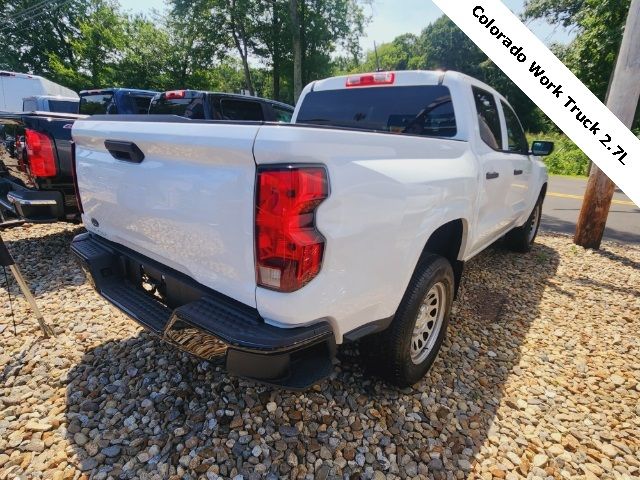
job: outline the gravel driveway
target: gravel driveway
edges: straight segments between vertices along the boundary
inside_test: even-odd
[[[15,228],[2,235],[31,285],[48,321],[55,325],[57,338],[42,340],[15,283],[11,280],[18,334],[14,337],[6,289],[0,288],[3,315],[0,319],[0,479],[34,478],[65,479],[90,478],[188,479],[237,478],[505,478],[638,478],[640,470],[640,245],[620,247],[607,242],[600,253],[574,247],[567,236],[543,235],[530,255],[520,256],[493,247],[469,263],[444,349],[429,375],[416,388],[399,391],[367,376],[356,358],[357,345],[342,349],[333,376],[304,394],[280,391],[226,375],[219,366],[192,358],[164,345],[106,303],[93,291],[69,254],[69,241],[81,228],[61,224]]]

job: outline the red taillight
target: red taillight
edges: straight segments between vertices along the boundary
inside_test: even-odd
[[[395,79],[395,73],[391,72],[379,72],[375,73],[360,75],[356,75],[347,77],[346,83],[346,87],[355,87],[377,85],[390,85],[394,83]]]
[[[184,98],[186,93],[185,90],[175,90],[171,91],[168,91],[164,94],[166,99],[180,99]]]
[[[27,156],[30,172],[35,177],[52,177],[57,175],[57,168],[52,141],[47,135],[30,129],[25,129],[25,140],[27,148]]]
[[[256,200],[256,246],[256,267],[257,283],[261,286],[284,292],[291,292],[301,288],[315,277],[320,270],[324,251],[325,239],[315,227],[315,211],[320,203],[328,197],[328,182],[325,167],[286,167],[279,166],[258,169]]]

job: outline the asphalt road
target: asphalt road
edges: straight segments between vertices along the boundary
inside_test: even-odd
[[[582,178],[551,176],[543,211],[542,230],[574,234],[577,220],[582,203],[582,198],[586,188],[587,180]],[[621,190],[616,190],[608,218],[604,238],[618,242],[640,244],[640,210]]]

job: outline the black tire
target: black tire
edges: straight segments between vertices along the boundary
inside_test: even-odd
[[[412,278],[390,326],[384,332],[362,339],[361,348],[368,369],[373,373],[402,388],[413,385],[425,376],[436,358],[445,337],[454,294],[454,274],[450,262],[438,255],[430,254],[422,259]],[[426,356],[417,358],[418,364],[412,357],[412,337],[423,302],[434,289],[443,291],[444,296],[441,303],[443,317],[436,324],[440,329],[432,331],[424,341],[433,344],[422,353]],[[431,334],[436,335],[433,341]]]
[[[537,235],[540,226],[542,214],[542,199],[539,199],[525,224],[520,227],[514,228],[505,235],[504,240],[506,248],[512,251],[522,253],[526,253],[530,251]]]

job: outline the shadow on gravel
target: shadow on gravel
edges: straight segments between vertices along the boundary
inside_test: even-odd
[[[76,465],[94,478],[200,478],[231,477],[242,473],[245,479],[283,476],[303,478],[371,478],[374,471],[391,472],[402,477],[423,473],[438,479],[446,478],[448,471],[471,468],[473,457],[491,434],[491,425],[503,396],[507,376],[519,374],[520,350],[532,322],[539,316],[539,304],[548,279],[555,274],[560,260],[556,251],[538,243],[529,255],[515,255],[494,246],[469,263],[454,311],[446,344],[428,376],[412,389],[398,390],[366,376],[357,359],[357,345],[342,347],[334,376],[305,393],[282,391],[226,375],[220,366],[188,357],[144,332],[128,339],[107,342],[87,352],[68,374],[67,401],[67,437],[77,456]]]

